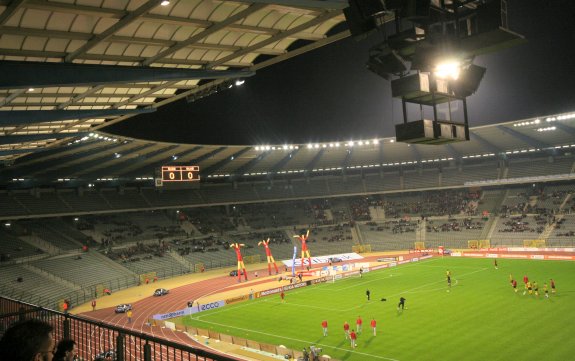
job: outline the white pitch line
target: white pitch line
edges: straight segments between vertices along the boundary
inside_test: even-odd
[[[264,332],[227,325],[214,322],[206,321],[201,321],[203,322],[215,325],[226,327],[249,332],[256,333],[268,336],[272,336],[283,339],[305,343],[310,343],[309,341],[277,335],[278,334],[272,334]],[[367,356],[384,360],[395,361],[399,361],[399,360],[382,356],[379,356],[371,354],[354,351],[346,348],[337,347],[329,345],[318,343],[313,343],[314,345],[318,345],[326,348],[339,350],[356,354],[361,355]]]

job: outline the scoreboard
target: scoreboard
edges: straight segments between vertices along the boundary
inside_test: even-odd
[[[160,170],[160,177],[156,181],[156,186],[171,185],[179,185],[183,186],[187,185],[198,184],[200,180],[200,173],[199,166],[162,166]]]

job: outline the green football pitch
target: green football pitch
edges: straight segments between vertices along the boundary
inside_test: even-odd
[[[262,342],[300,350],[311,345],[322,348],[322,353],[341,360],[536,360],[572,360],[575,356],[575,343],[571,340],[575,334],[575,262],[555,261],[500,260],[496,270],[491,259],[466,259],[445,257],[433,259],[365,273],[363,278],[355,277],[307,287],[287,292],[283,304],[277,294],[178,319],[188,325]],[[346,320],[354,328],[359,315],[363,320],[363,332],[358,335],[357,347],[353,350],[344,334],[343,325]],[[540,296],[523,295],[523,275],[539,284]],[[545,299],[542,285],[551,278],[555,280],[558,292]],[[518,293],[514,292],[509,281],[510,273],[518,282]],[[373,317],[377,322],[377,335],[373,336],[369,323]],[[321,321],[328,320],[328,336],[323,337]],[[405,310],[397,311],[399,297],[405,297]],[[449,268],[452,276],[451,290],[447,287],[446,272]],[[371,301],[366,298],[366,289],[371,290]]]

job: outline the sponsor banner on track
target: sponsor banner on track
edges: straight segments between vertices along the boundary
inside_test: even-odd
[[[218,308],[224,307],[226,303],[222,299],[221,301],[217,301],[204,304],[199,304],[198,306],[190,307],[181,310],[170,312],[163,314],[157,314],[153,316],[153,319],[158,320],[165,320],[173,318],[180,317],[193,314],[200,312]]]
[[[372,271],[382,269],[387,268],[390,266],[387,264],[383,264],[385,265],[380,265],[372,267],[371,269]]]
[[[284,286],[283,285],[283,290],[286,291],[303,287],[305,287],[308,285],[307,282],[300,282],[302,283],[297,283]]]
[[[280,293],[282,289],[282,287],[277,287],[272,289],[261,291],[260,294],[261,296],[265,296],[273,294]]]
[[[548,259],[557,260],[575,260],[575,257],[571,256],[552,255],[551,255],[547,256]]]
[[[312,265],[325,264],[330,262],[330,258],[333,260],[338,260],[338,262],[345,262],[363,259],[363,257],[356,253],[345,253],[343,254],[328,255],[319,257],[312,257]],[[292,260],[282,260],[283,264],[291,268],[294,263]],[[296,268],[301,266],[301,259],[296,257],[295,264]],[[307,264],[307,258],[306,261]]]
[[[327,277],[323,277],[316,279],[312,280],[312,284],[323,283],[327,281]]]
[[[153,319],[158,320],[164,320],[178,317],[182,317],[182,316],[191,314],[193,313],[190,307],[186,309],[180,310],[167,313],[163,314],[157,314],[153,316]]]
[[[544,260],[575,260],[575,256],[550,255],[534,254],[519,254],[515,253],[501,254],[494,255],[494,254],[465,253],[467,252],[462,253],[456,252],[457,253],[453,256],[472,257],[498,258],[505,259],[521,259]]]
[[[226,304],[231,304],[248,300],[249,299],[249,295],[241,295],[239,296],[227,299],[225,301]]]
[[[222,300],[218,301],[217,301],[204,304],[201,304],[197,307],[195,312],[193,312],[191,313],[195,313],[209,310],[219,308],[224,307],[226,303]]]

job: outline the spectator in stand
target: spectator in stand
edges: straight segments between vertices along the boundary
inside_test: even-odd
[[[54,354],[54,361],[71,361],[76,360],[78,352],[77,346],[75,341],[70,339],[62,339],[58,344],[56,348],[56,352]]]
[[[92,309],[94,312],[96,308],[96,299],[93,299],[91,303]]]
[[[53,329],[52,325],[40,320],[34,319],[30,319],[15,324],[8,328],[0,341],[0,360],[21,361],[52,361],[55,349],[55,344],[52,333]]]

